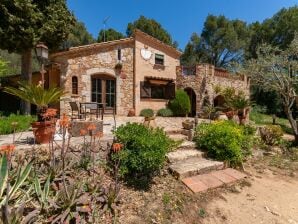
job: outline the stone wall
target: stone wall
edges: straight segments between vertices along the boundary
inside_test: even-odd
[[[60,105],[61,113],[70,111],[69,105],[67,101],[87,102],[91,102],[91,78],[94,74],[100,77],[100,75],[112,77],[116,80],[116,111],[118,115],[127,115],[129,110],[133,108],[133,74],[134,42],[131,41],[127,43],[120,43],[110,46],[102,47],[96,47],[96,45],[92,48],[88,48],[72,53],[71,52],[64,54],[58,54],[51,59],[61,65],[60,66],[60,83],[67,93],[62,101]],[[123,77],[116,73],[114,68],[118,62],[118,49],[121,48],[121,62],[123,66],[122,73],[126,76],[125,80]],[[72,94],[72,76],[78,76],[78,94]]]
[[[218,86],[223,88],[232,87],[236,89],[236,91],[243,91],[248,98],[250,94],[250,84],[249,80],[246,76],[242,75],[233,75],[222,69],[214,68],[214,66],[207,64],[196,65],[195,68],[184,68],[181,66],[176,67],[177,78],[176,83],[178,89],[182,89],[189,88],[193,89],[196,95],[196,111],[198,112],[202,109],[203,103],[202,98],[210,101],[218,95],[215,92],[215,87]]]

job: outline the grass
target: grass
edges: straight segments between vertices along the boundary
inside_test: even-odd
[[[13,133],[13,128],[14,130],[12,123],[15,122],[16,122],[16,127],[15,125],[16,132],[24,131],[29,129],[31,122],[32,122],[37,119],[34,117],[26,115],[19,115],[11,114],[8,116],[0,116],[0,135],[3,135]]]
[[[272,117],[271,115],[265,114],[252,110],[250,113],[250,120],[254,122],[255,122],[256,125],[265,125],[272,124]],[[276,124],[280,125],[284,132],[289,134],[293,134],[293,132],[291,128],[290,124],[288,120],[284,118],[278,118],[277,116],[276,120]]]

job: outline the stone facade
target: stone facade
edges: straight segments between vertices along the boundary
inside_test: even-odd
[[[61,65],[60,68],[60,85],[63,86],[67,93],[61,102],[60,107],[61,112],[70,112],[68,101],[87,102],[91,102],[91,78],[94,76],[100,77],[101,75],[116,80],[116,113],[120,115],[126,115],[129,110],[133,108],[133,73],[134,43],[132,39],[128,39],[119,43],[106,45],[98,44],[98,46],[94,45],[90,48],[79,50],[80,47],[72,48],[73,53],[65,55],[63,53],[54,55],[53,60]],[[78,94],[72,94],[72,77],[75,76],[78,78]],[[115,65],[120,62],[122,65],[122,75],[127,76],[123,79],[115,70]],[[118,49],[121,49],[121,61],[118,61]]]
[[[236,89],[236,91],[243,91],[248,98],[250,94],[250,82],[247,76],[241,75],[233,75],[223,69],[215,68],[214,66],[207,64],[202,64],[193,67],[189,67],[177,66],[176,69],[177,76],[176,83],[177,88],[182,89],[189,89],[193,90],[196,96],[196,112],[202,111],[201,110],[204,102],[203,101],[204,99],[210,102],[210,101],[215,99],[218,96],[215,90],[217,86],[223,88],[232,87]]]
[[[177,88],[192,89],[196,96],[196,111],[200,111],[202,104],[202,99],[208,98],[210,100],[216,97],[214,90],[215,85],[223,87],[232,87],[245,92],[249,97],[249,81],[246,76],[232,76],[224,70],[215,68],[210,65],[199,65],[192,68],[183,68],[180,64],[180,60],[181,52],[142,32],[137,30],[132,37],[119,40],[70,48],[69,50],[56,53],[51,55],[51,60],[55,66],[55,70],[48,71],[56,74],[55,77],[60,77],[60,80],[56,80],[66,92],[65,97],[61,100],[60,107],[61,113],[70,113],[70,108],[69,101],[84,102],[92,102],[92,78],[104,80],[101,88],[104,89],[110,79],[115,85],[115,108],[117,114],[127,116],[130,111],[134,111],[137,116],[143,108],[150,108],[156,111],[165,107],[168,102],[168,84],[171,84],[171,89],[174,94],[174,83]],[[144,92],[145,87],[140,85],[145,82],[152,82],[152,80],[166,82],[163,87],[164,94],[163,99],[152,99],[160,97],[151,97],[141,96]],[[73,77],[77,77],[77,93],[73,93]],[[156,63],[156,55],[162,55],[163,59],[162,65]],[[115,64],[122,63],[122,71],[120,73],[115,70]],[[140,52],[148,51],[150,56],[146,57]],[[101,100],[106,102],[107,95]],[[106,90],[101,90],[103,95]]]
[[[129,111],[134,110],[137,116],[143,108],[151,108],[156,110],[166,107],[168,100],[162,99],[141,99],[140,92],[140,82],[144,82],[147,76],[171,79],[175,82],[176,76],[176,66],[180,65],[179,60],[181,53],[175,49],[148,35],[140,31],[136,31],[133,37],[109,42],[93,44],[84,46],[70,48],[69,50],[57,53],[51,55],[51,60],[60,66],[60,86],[64,87],[67,93],[60,104],[60,112],[70,113],[70,107],[68,101],[85,102],[92,102],[92,96],[91,92],[92,88],[91,84],[92,77],[101,78],[101,77],[116,80],[116,114],[128,116]],[[162,54],[164,57],[164,66],[161,68],[155,66],[155,54]],[[72,94],[72,79],[74,76],[78,78],[78,94]],[[141,49],[146,49],[150,51],[151,55],[150,59],[144,59],[141,55]],[[115,66],[118,62],[122,64],[122,71],[120,76],[115,70]],[[121,49],[121,58],[119,61],[119,49]]]

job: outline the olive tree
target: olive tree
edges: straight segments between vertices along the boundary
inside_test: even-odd
[[[252,59],[248,61],[245,66],[245,72],[251,76],[252,84],[260,87],[266,90],[273,90],[280,95],[284,111],[288,119],[294,134],[295,138],[295,143],[298,144],[298,130],[297,123],[293,116],[293,107],[295,102],[297,89],[298,85],[298,35],[296,34],[294,39],[287,49],[283,50],[279,48],[268,45],[262,45],[258,48],[257,53],[257,59]]]

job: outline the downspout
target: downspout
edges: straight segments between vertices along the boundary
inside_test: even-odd
[[[136,114],[136,82],[135,84],[136,80],[136,39],[134,36],[134,40],[133,55],[133,108]]]

